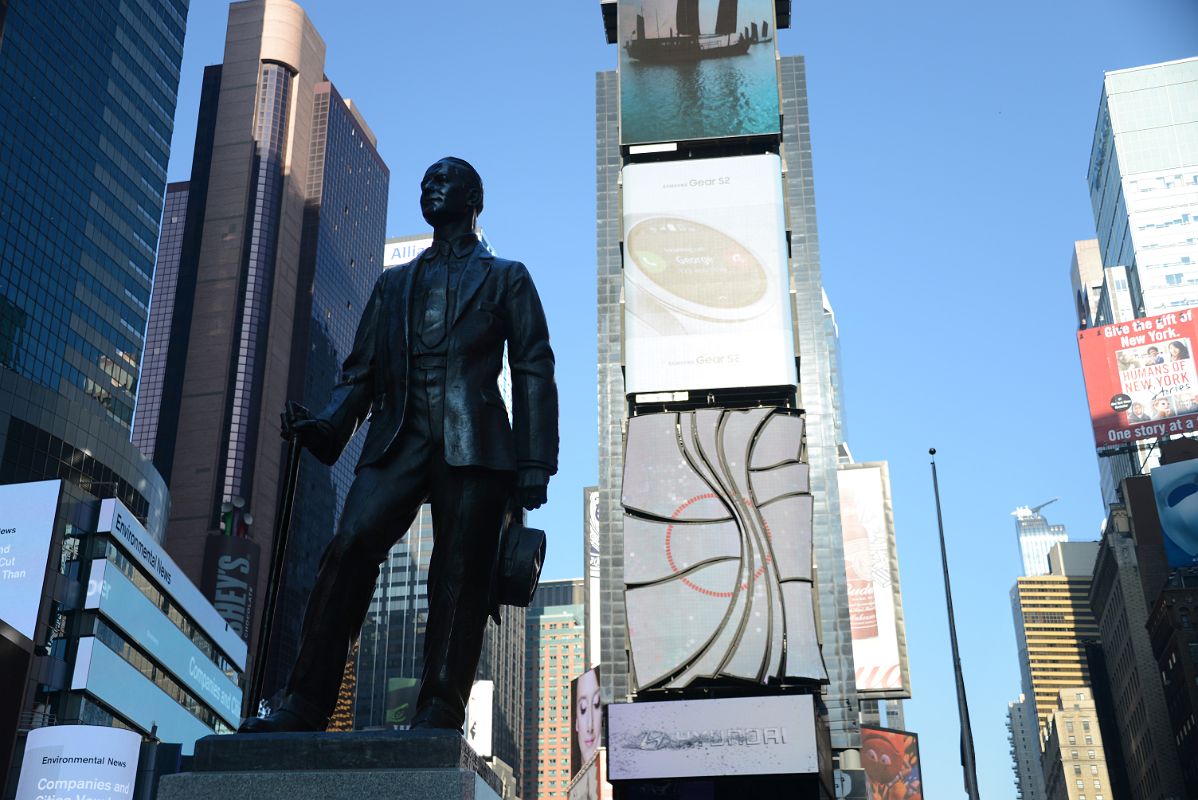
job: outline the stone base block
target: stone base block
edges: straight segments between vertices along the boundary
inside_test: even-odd
[[[306,733],[209,736],[197,742],[192,772],[162,777],[158,793],[159,800],[206,800],[245,797],[257,800],[300,800],[304,798],[327,798],[331,800],[361,800],[365,797],[385,797],[397,800],[498,800],[502,790],[499,778],[457,733],[437,731],[369,731],[346,733]]]

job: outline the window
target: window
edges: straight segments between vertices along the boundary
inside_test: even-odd
[[[1093,764],[1090,766],[1091,774],[1093,775],[1097,775],[1098,773],[1098,769],[1097,765]]]
[[[1074,732],[1074,723],[1071,721],[1067,721],[1066,726],[1067,732],[1072,733]]]
[[[1076,745],[1076,737],[1074,736],[1069,736],[1068,739],[1070,745]]]
[[[1095,751],[1093,750],[1089,750],[1088,753],[1088,758],[1093,761],[1096,757]]]

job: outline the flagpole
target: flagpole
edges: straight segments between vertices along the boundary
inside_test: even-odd
[[[974,747],[955,625],[942,515],[935,458],[936,448],[930,448],[931,463],[945,590],[950,638],[961,726],[961,757],[964,774],[965,789],[970,800],[979,800]]]

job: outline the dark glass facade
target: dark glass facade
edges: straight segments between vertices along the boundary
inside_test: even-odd
[[[223,494],[225,498],[248,497],[254,469],[254,449],[262,403],[261,390],[263,382],[284,183],[284,164],[288,141],[292,74],[285,65],[264,62],[261,66],[255,117],[254,178],[250,188],[252,199],[247,229],[248,246],[245,250],[233,361],[232,389],[228,396],[226,429],[228,433],[223,470]]]
[[[389,171],[378,155],[371,136],[330,82],[316,85],[311,130],[307,193],[301,245],[289,395],[316,412],[328,403],[343,360],[348,356],[361,314],[381,271],[377,258],[384,242]],[[324,547],[333,535],[364,439],[362,432],[353,438],[334,467],[326,467],[305,451],[301,458],[288,554],[279,600],[278,622],[274,630],[265,691],[281,687],[298,652],[300,623]]]
[[[6,300],[0,308],[0,366],[75,400],[97,404],[102,414],[126,429],[131,425],[158,237],[188,0],[135,0],[117,5],[67,0],[13,0],[8,5],[0,54],[0,141],[4,141],[4,158],[0,160],[0,293]]]
[[[168,184],[159,243],[154,284],[137,402],[132,441],[148,459],[153,460],[156,434],[160,416],[177,290],[189,194],[189,183]]]

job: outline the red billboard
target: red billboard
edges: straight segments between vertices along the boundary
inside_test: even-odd
[[[1100,448],[1198,430],[1198,371],[1195,364],[1194,349],[1198,334],[1193,308],[1079,331],[1078,342],[1096,444]]]
[[[871,800],[923,800],[922,782],[917,734],[909,732],[891,729],[862,726],[861,762],[867,781],[867,797]]]

